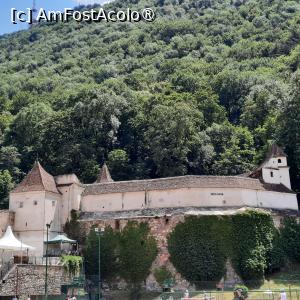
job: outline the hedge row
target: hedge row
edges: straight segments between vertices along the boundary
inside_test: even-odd
[[[168,247],[170,255],[170,259],[175,267],[182,276],[198,286],[209,281],[213,283],[218,282],[225,274],[225,264],[229,258],[236,271],[247,285],[259,285],[263,280],[265,275],[279,270],[286,263],[286,258],[300,262],[300,227],[295,218],[288,217],[284,219],[282,227],[278,230],[275,227],[270,213],[259,209],[250,209],[243,212],[235,214],[231,216],[203,216],[199,217],[193,216],[187,217],[183,223],[178,224],[168,238]]]

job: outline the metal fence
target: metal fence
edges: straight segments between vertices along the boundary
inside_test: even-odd
[[[48,262],[49,267],[50,266],[59,265],[61,261],[61,258],[59,257],[47,257],[49,258],[43,257],[29,257],[28,260],[28,264],[39,265],[45,265],[46,263],[46,258]]]
[[[243,297],[237,298],[234,293],[235,283],[225,282],[223,286],[214,282],[197,282],[190,286],[189,290],[185,290],[184,286],[180,287],[174,282],[170,282],[169,286],[165,286],[166,292],[152,292],[146,291],[146,286],[142,286],[142,292],[138,291],[139,297],[129,297],[131,292],[127,286],[122,284],[122,290],[120,284],[110,285],[102,282],[101,290],[102,300],[129,300],[133,299],[146,300],[235,300],[300,300],[300,280],[280,280],[279,278],[268,281],[264,281],[260,288],[250,288],[247,292],[247,297]],[[64,300],[68,297],[75,296],[77,300],[98,300],[99,286],[99,279],[98,275],[90,276],[83,275],[73,278],[72,282],[61,287],[61,295],[57,296],[50,295],[46,298],[45,296],[31,296],[31,300]]]
[[[146,297],[142,295],[139,299],[142,300],[235,300],[234,296],[233,291],[197,291],[189,292],[189,296],[185,298],[184,291],[178,291],[170,293],[164,293],[159,296],[148,296]],[[247,300],[284,300],[281,296],[281,290],[275,290],[271,291],[267,290],[259,290],[255,291],[249,291]],[[80,291],[76,291],[75,295],[77,300],[98,300],[98,295],[94,294],[90,295],[82,290]],[[300,290],[287,290],[286,293],[286,300],[300,300]],[[115,293],[114,297],[113,297],[104,293],[101,298],[101,300],[130,300],[130,298],[124,297],[124,293],[123,295],[118,297]],[[62,295],[60,296],[48,296],[47,300],[65,300],[67,295]],[[46,300],[46,299],[45,296],[37,296],[30,299],[35,300]]]
[[[175,291],[173,292],[166,292],[161,294],[158,300],[190,300],[188,299],[197,300],[234,300],[234,295],[233,291],[188,291],[188,293],[185,291]],[[245,299],[252,300],[284,300],[282,299],[291,300],[300,300],[300,289],[289,289],[285,290],[281,289],[279,290],[252,290],[248,291],[248,297]]]

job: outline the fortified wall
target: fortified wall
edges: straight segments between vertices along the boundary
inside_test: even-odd
[[[265,161],[253,171],[239,176],[219,176],[189,175],[174,177],[152,179],[121,181],[114,181],[105,163],[95,183],[89,184],[82,184],[75,174],[67,174],[54,177],[43,168],[38,161],[19,185],[10,193],[9,210],[16,215],[13,227],[14,232],[18,238],[28,245],[35,247],[35,256],[42,256],[45,251],[45,243],[47,231],[47,224],[51,224],[49,231],[49,239],[53,238],[62,232],[65,224],[71,217],[71,210],[81,211],[84,215],[95,214],[103,215],[134,214],[144,217],[155,216],[155,212],[174,211],[178,215],[185,213],[193,206],[197,210],[205,209],[218,211],[233,208],[251,207],[284,210],[298,210],[297,196],[291,189],[289,171],[286,154],[277,145],[273,145],[270,150]]]
[[[158,267],[165,266],[171,271],[175,279],[176,283],[175,289],[180,289],[193,288],[190,283],[183,279],[173,266],[169,259],[169,254],[167,246],[167,238],[177,224],[184,221],[185,217],[190,216],[199,216],[211,215],[220,216],[231,215],[246,210],[248,207],[240,208],[225,208],[223,209],[217,208],[184,207],[186,208],[147,209],[143,210],[129,211],[109,212],[81,213],[79,221],[81,225],[82,234],[88,235],[92,226],[101,227],[110,226],[115,230],[122,230],[129,221],[144,222],[148,223],[152,234],[156,240],[158,248],[158,255],[152,266],[152,272],[146,280],[146,288],[149,290],[159,290],[159,287],[153,275],[153,271]],[[288,215],[300,217],[300,215],[297,211],[289,210],[284,211],[280,210],[263,209],[271,213],[275,226],[279,227],[284,216]],[[229,287],[242,282],[234,270],[229,261],[226,266],[227,272],[225,278],[225,285]]]

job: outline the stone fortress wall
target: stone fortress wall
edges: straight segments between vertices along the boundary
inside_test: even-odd
[[[115,230],[120,230],[125,227],[128,221],[145,222],[149,224],[151,233],[156,240],[158,248],[158,255],[151,268],[151,273],[147,278],[145,287],[149,290],[159,290],[159,287],[153,275],[153,271],[158,267],[165,266],[171,271],[174,276],[176,283],[175,289],[180,289],[193,288],[190,283],[183,279],[173,266],[169,259],[169,254],[167,246],[167,240],[168,236],[179,222],[183,222],[186,216],[195,216],[214,215],[218,216],[235,214],[240,211],[244,211],[248,207],[240,208],[210,208],[187,207],[183,208],[150,209],[131,211],[107,212],[82,213],[79,220],[83,234],[87,236],[92,226],[103,227],[110,226]],[[242,282],[228,260],[226,267],[226,271],[225,281],[226,285],[230,287]],[[268,209],[271,213],[275,226],[279,227],[284,216],[289,215],[293,215],[300,219],[300,214],[295,211],[272,210]]]

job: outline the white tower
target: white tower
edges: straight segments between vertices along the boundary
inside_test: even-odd
[[[289,189],[291,189],[290,176],[289,171],[289,167],[287,163],[287,156],[281,148],[275,144],[273,144],[268,154],[266,159],[255,171],[250,174],[250,177],[261,178],[265,183],[276,184],[282,184]]]
[[[46,239],[46,224],[52,223],[49,234],[49,238],[53,238],[57,233],[61,231],[61,225],[58,218],[59,212],[59,205],[61,201],[61,195],[56,186],[53,176],[45,171],[38,161],[37,161],[30,172],[27,175],[15,188],[10,194],[9,205],[9,210],[15,213],[14,231],[19,239],[23,242],[36,248],[35,254],[42,257],[44,250],[44,242]]]

